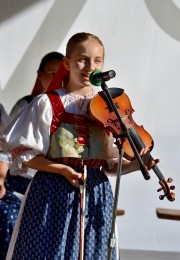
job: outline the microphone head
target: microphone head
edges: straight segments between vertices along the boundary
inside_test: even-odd
[[[102,81],[96,81],[95,77],[96,79],[95,75],[100,73],[103,71],[97,70],[96,70],[90,74],[89,80],[92,85],[97,86],[101,86]]]

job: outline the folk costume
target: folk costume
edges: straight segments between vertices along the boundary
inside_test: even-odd
[[[112,211],[113,203],[113,196],[110,183],[107,177],[101,169],[108,159],[109,139],[109,133],[108,133],[90,120],[87,115],[87,108],[90,101],[96,93],[94,91],[86,96],[82,97],[69,92],[63,87],[55,91],[35,97],[27,109],[25,108],[21,115],[15,123],[13,130],[4,134],[3,143],[8,143],[13,157],[13,163],[10,170],[14,174],[22,174],[27,172],[28,168],[22,164],[38,155],[43,155],[53,161],[68,165],[80,172],[82,167],[81,162],[87,165],[87,181],[85,209],[85,232],[84,255],[85,259],[107,259],[109,234],[111,226]],[[35,174],[28,191],[26,201],[22,211],[22,217],[16,240],[14,247],[14,251],[8,255],[7,259],[20,260],[20,259],[59,260],[78,259],[79,255],[80,219],[80,193],[79,189],[75,187],[62,175],[39,171]],[[113,259],[115,259],[115,252],[113,252]]]
[[[15,225],[19,210],[21,201],[18,195],[17,197],[17,194],[21,193],[25,193],[25,190],[28,184],[28,180],[19,176],[11,176],[8,171],[4,184],[6,191],[5,195],[0,199],[0,258],[1,260],[5,260],[9,244],[13,230]],[[0,132],[3,131],[10,121],[10,117],[9,116],[2,105],[1,103],[0,105]],[[12,163],[11,162],[11,155],[8,153],[4,152],[1,146],[0,147],[0,161],[2,161],[8,164]]]
[[[6,192],[4,196],[0,201],[0,259],[5,260],[11,238],[19,212],[20,206],[27,188],[35,172],[35,171],[31,170],[28,174],[19,176],[15,176],[10,174],[9,169],[5,180],[4,185],[6,189]],[[31,95],[24,96],[24,97],[18,100],[12,109],[9,116],[6,112],[3,106],[0,103],[0,131],[1,133],[4,129],[10,122],[12,120],[19,115],[20,112],[23,111],[26,106],[32,101],[34,96],[39,93],[40,89],[40,83],[38,77],[37,78]],[[0,160],[5,162],[11,165],[11,155],[3,151],[3,150],[0,144]]]

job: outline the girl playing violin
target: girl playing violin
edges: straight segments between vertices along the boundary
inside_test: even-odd
[[[12,259],[78,259],[79,255],[79,229],[80,215],[79,204],[80,192],[79,188],[82,177],[82,164],[87,165],[87,181],[85,211],[85,218],[84,259],[106,259],[107,255],[113,203],[113,196],[110,183],[106,174],[101,170],[108,160],[113,160],[117,152],[108,148],[113,145],[110,136],[106,131],[87,119],[87,107],[90,101],[96,94],[89,80],[90,74],[96,70],[102,70],[104,59],[104,46],[98,37],[89,33],[82,32],[74,35],[68,41],[63,65],[69,74],[68,80],[55,91],[40,95],[34,99],[28,108],[24,110],[19,119],[9,126],[4,134],[2,142],[8,146],[13,158],[11,169],[11,174],[22,174],[27,172],[29,167],[38,170],[30,186],[24,206],[18,234],[12,254]],[[123,175],[138,170],[139,166],[137,161],[130,162],[126,160],[123,164]],[[145,160],[149,169],[154,163],[149,160],[148,148],[144,148],[141,153]],[[11,259],[10,252],[7,259]],[[115,259],[115,251],[112,258]]]

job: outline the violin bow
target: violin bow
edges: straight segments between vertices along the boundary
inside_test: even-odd
[[[79,260],[84,260],[84,238],[85,220],[85,208],[86,192],[86,188],[87,170],[87,165],[83,165],[83,160],[82,163],[82,179],[80,185],[80,249]]]

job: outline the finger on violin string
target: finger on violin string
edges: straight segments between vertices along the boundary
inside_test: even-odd
[[[149,164],[150,160],[150,154],[148,153],[143,153],[141,156],[141,158],[144,164],[147,165]]]
[[[159,163],[160,161],[160,159],[154,159],[155,164]]]
[[[148,165],[148,169],[150,169],[155,165],[158,163],[159,163],[160,160],[158,159],[154,159],[150,157],[150,159]]]
[[[143,156],[141,155],[148,153],[146,152],[150,152],[150,151],[149,147],[146,146],[144,147],[140,150],[140,155]]]
[[[158,159],[154,159],[150,156],[144,155],[140,158],[142,158],[144,165],[148,168],[146,169],[151,170],[153,167],[154,166],[158,163],[159,163],[160,160]]]

